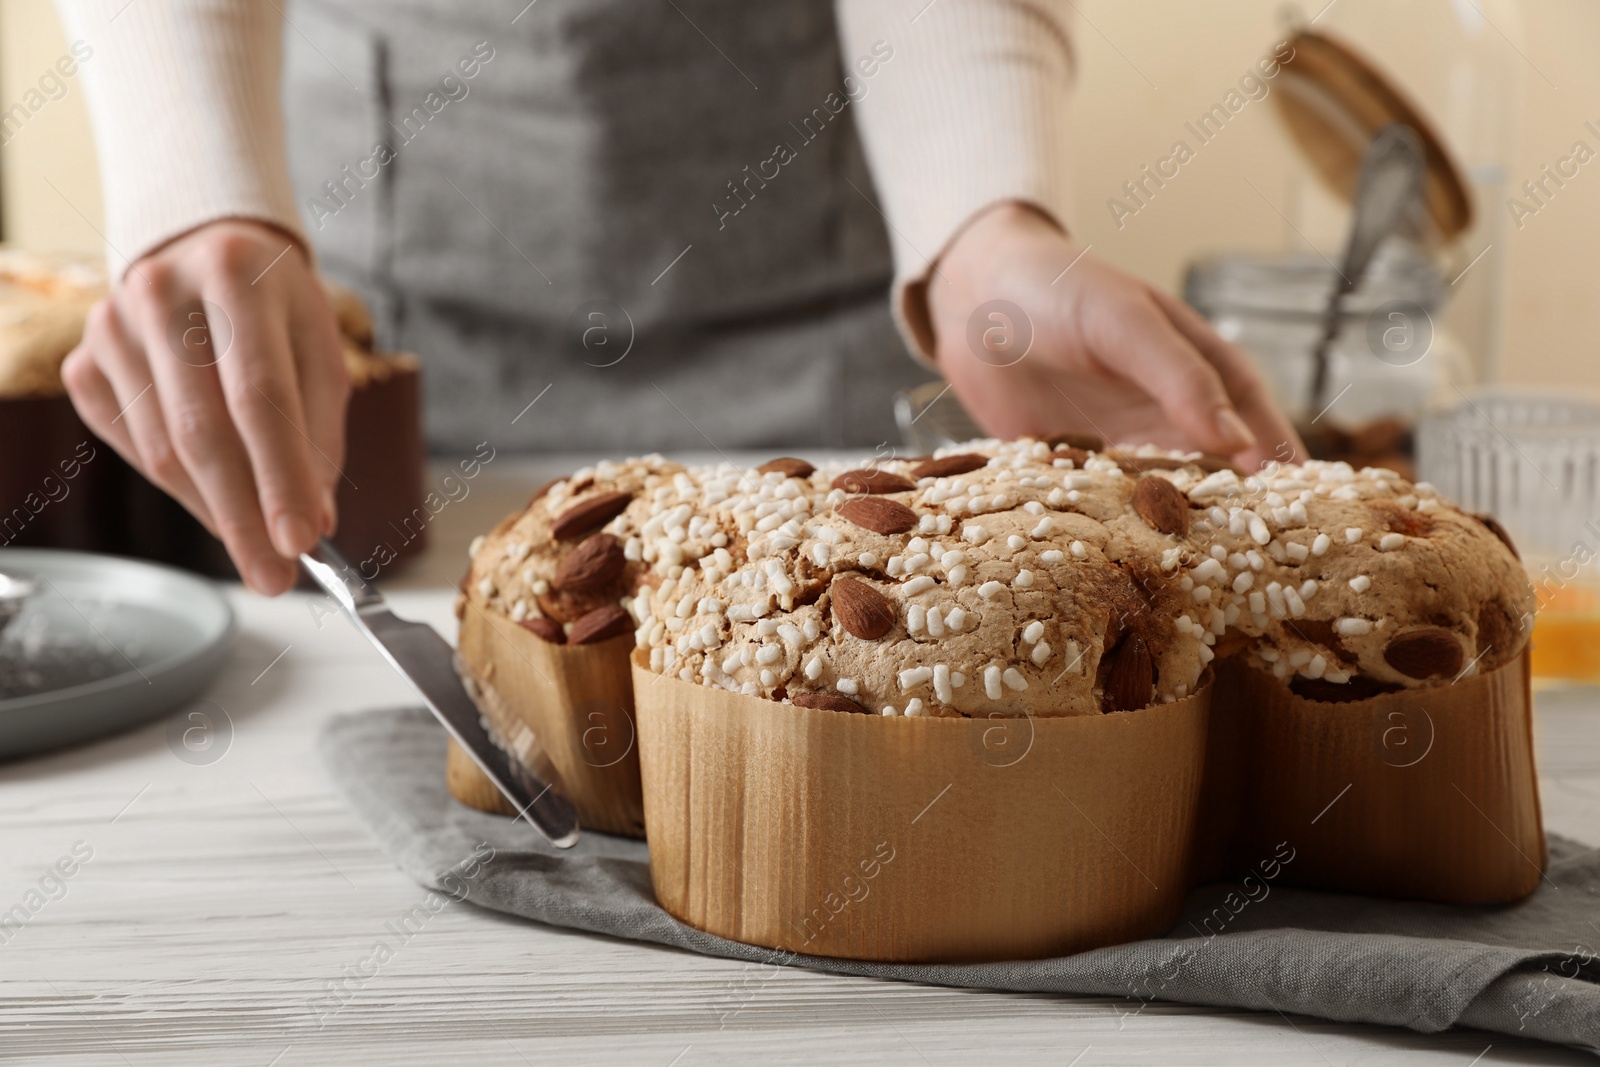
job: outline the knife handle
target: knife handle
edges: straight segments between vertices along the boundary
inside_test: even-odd
[[[343,558],[328,540],[323,538],[309,552],[301,554],[300,561],[313,580],[354,616],[364,608],[383,604],[382,595],[369,583]]]

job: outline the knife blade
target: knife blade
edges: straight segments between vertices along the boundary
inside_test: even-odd
[[[453,665],[453,650],[431,626],[395,617],[381,595],[324,539],[311,551],[300,556],[300,563],[316,583],[341,604],[356,626],[373,643],[393,667],[411,683],[433,713],[525,820],[558,848],[570,848],[580,838],[577,817],[572,804],[511,755],[490,732],[483,715],[466,690]]]

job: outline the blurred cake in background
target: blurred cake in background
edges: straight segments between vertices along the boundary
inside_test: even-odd
[[[97,262],[62,256],[45,256],[0,248],[0,397],[52,397],[62,394],[59,366],[80,338],[87,312],[105,291],[105,273]]]
[[[62,362],[80,340],[89,309],[106,293],[106,272],[97,260],[0,249],[0,545],[68,548],[149,558],[224,577],[235,574],[221,545],[177,503],[142,477],[88,430],[72,406],[59,376]],[[334,542],[349,558],[366,561],[379,554],[381,567],[414,555],[426,544],[422,482],[425,453],[420,424],[420,364],[414,355],[379,351],[370,314],[358,294],[325,282],[340,328],[352,390],[348,412],[346,457],[338,490],[340,525]]]
[[[80,338],[88,311],[105,291],[105,274],[97,261],[0,249],[0,545],[43,546],[98,551],[115,551],[121,542],[120,487],[127,478],[126,466],[103,443],[91,436],[65,397],[59,366]]]

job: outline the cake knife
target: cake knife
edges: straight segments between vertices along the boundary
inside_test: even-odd
[[[462,684],[453,664],[453,650],[431,626],[395,617],[382,596],[325,539],[299,560],[312,579],[344,608],[356,626],[419,693],[435,715],[518,812],[553,845],[566,849],[576,843],[580,834],[575,810],[568,800],[538,778],[493,737],[486,720]]]

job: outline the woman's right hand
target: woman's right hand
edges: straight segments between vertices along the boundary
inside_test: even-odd
[[[203,225],[135,262],[113,292],[93,308],[82,340],[63,365],[62,380],[86,425],[157,485],[175,497],[223,542],[245,582],[262,594],[277,595],[294,585],[297,555],[335,527],[335,491],[344,454],[344,423],[349,387],[334,315],[303,249],[278,229],[240,219]]]

